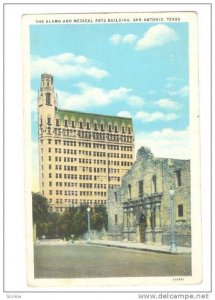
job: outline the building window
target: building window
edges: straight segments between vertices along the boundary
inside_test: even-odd
[[[176,173],[176,185],[177,187],[181,186],[181,170],[177,170]]]
[[[80,129],[83,129],[83,122],[81,121],[80,120],[79,125]]]
[[[88,122],[87,121],[86,126],[87,130],[91,129],[90,128],[90,123]]]
[[[47,121],[48,125],[51,125],[51,118],[49,117],[48,116]]]
[[[143,196],[143,180],[140,180],[138,184],[139,188],[139,197]]]
[[[118,127],[116,126],[114,126],[114,130],[116,134],[118,131]]]
[[[67,127],[68,125],[68,120],[64,120],[64,126]]]
[[[51,105],[51,94],[50,93],[46,93],[46,105]]]
[[[114,191],[115,200],[117,203],[117,193],[118,192]]]
[[[128,187],[128,194],[130,200],[131,198],[131,184],[129,184]]]
[[[56,126],[59,126],[60,125],[59,120],[60,119],[56,119]]]
[[[104,124],[101,124],[101,131],[104,131]]]
[[[116,213],[115,218],[115,225],[119,224],[118,223],[118,215]]]
[[[178,204],[178,217],[183,217],[184,216],[183,205],[184,204],[180,204],[179,206]]]
[[[111,124],[109,124],[108,126],[108,130],[110,133],[112,129],[111,128]]]
[[[155,174],[152,178],[152,193],[156,193],[157,191],[157,182]]]
[[[128,127],[128,134],[131,134],[131,129],[132,128]]]
[[[94,124],[94,130],[98,130],[98,126],[96,122]]]

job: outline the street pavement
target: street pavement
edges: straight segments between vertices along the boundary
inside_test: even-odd
[[[191,256],[179,254],[177,255],[173,255],[166,253],[143,251],[139,249],[120,248],[115,246],[113,247],[103,245],[82,243],[72,243],[68,244],[57,245],[45,245],[40,243],[34,247],[35,278],[84,278],[127,277],[172,276],[187,276],[191,275]]]
[[[176,246],[176,251],[172,252],[170,249],[170,245],[166,245],[160,244],[160,245],[153,243],[145,244],[147,243],[138,243],[127,241],[123,241],[103,240],[98,240],[94,239],[92,240],[91,240],[90,244],[97,245],[112,247],[123,248],[129,249],[146,251],[162,253],[167,253],[175,255],[182,254],[192,255],[191,254],[191,248],[187,247],[182,247]],[[58,239],[54,240],[38,240],[36,244],[39,245],[62,245],[62,246],[71,244],[71,241],[65,241]],[[86,240],[78,240],[74,242],[76,243],[74,244],[81,244],[86,243]]]

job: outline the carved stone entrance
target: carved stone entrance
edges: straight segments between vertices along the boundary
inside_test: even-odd
[[[139,230],[140,238],[140,242],[144,243],[145,241],[145,233],[147,225],[146,222],[146,218],[144,214],[141,214],[139,222]]]
[[[161,215],[160,212],[161,200],[162,194],[156,194],[144,197],[140,199],[134,199],[124,203],[123,208],[123,226],[122,235],[123,239],[127,239],[129,241],[138,241],[142,243],[152,243],[154,242],[159,244],[162,243]]]

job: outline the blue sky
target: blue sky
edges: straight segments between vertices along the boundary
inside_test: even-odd
[[[125,24],[81,24],[59,25],[31,25],[30,31],[31,76],[32,104],[32,139],[34,152],[37,148],[37,91],[40,86],[40,75],[45,72],[50,73],[54,76],[55,88],[58,94],[58,106],[63,109],[68,109],[81,111],[132,117],[135,131],[135,143],[136,149],[143,145],[149,146],[157,157],[189,158],[189,74],[188,23],[127,23]],[[33,167],[38,162],[34,159]]]

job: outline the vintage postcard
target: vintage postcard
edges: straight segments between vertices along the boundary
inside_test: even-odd
[[[160,12],[154,13],[132,13],[23,15],[23,47],[25,119],[27,244],[27,280],[29,286],[71,286],[75,287],[94,286],[143,286],[149,284],[198,284],[202,281],[200,190],[198,61],[197,13],[193,12]]]

